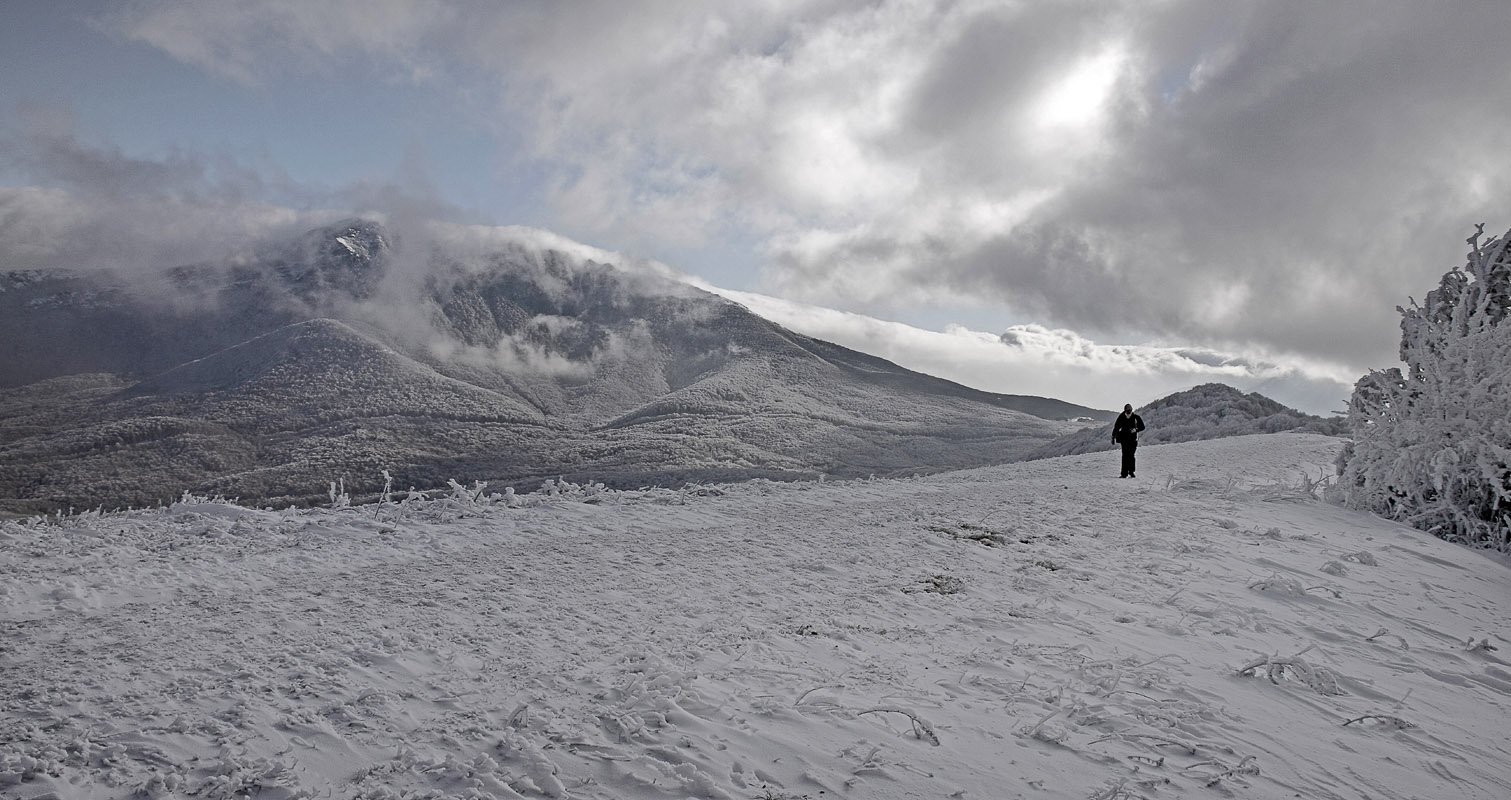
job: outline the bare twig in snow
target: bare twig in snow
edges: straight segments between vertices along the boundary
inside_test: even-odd
[[[905,715],[912,720],[915,736],[920,739],[925,739],[935,746],[940,746],[941,742],[931,725],[914,712],[903,708],[890,706],[872,708],[857,712],[857,716],[872,713],[896,713]]]
[[[1344,727],[1369,720],[1378,720],[1394,726],[1399,729],[1410,728],[1415,727],[1415,725],[1397,716],[1380,714],[1367,714],[1356,718],[1348,720],[1342,723]]]
[[[794,707],[801,705],[806,698],[815,691],[828,688],[841,688],[833,685],[821,685],[809,689],[802,693],[794,702]]]
[[[1197,746],[1184,741],[1158,734],[1136,733],[1115,733],[1092,741],[1087,744],[1095,744],[1110,740],[1142,739],[1151,741],[1157,745],[1170,746],[1179,748],[1191,755],[1195,755],[1198,750]],[[1162,757],[1158,763],[1163,763]]]
[[[1365,639],[1365,641],[1373,642],[1380,638],[1388,635],[1398,641],[1402,649],[1409,650],[1409,645],[1405,639],[1398,635],[1389,633],[1388,629],[1381,627],[1375,634]]]
[[[1255,763],[1255,756],[1246,756],[1237,765],[1230,767],[1218,760],[1214,759],[1190,765],[1181,770],[1181,774],[1190,777],[1204,778],[1206,787],[1214,786],[1226,779],[1259,775],[1259,769]]]

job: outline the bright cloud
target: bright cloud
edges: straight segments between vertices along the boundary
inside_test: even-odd
[[[1051,147],[1056,139],[1083,148],[1090,146],[1086,139],[1100,136],[1111,110],[1108,105],[1126,62],[1126,54],[1121,44],[1113,44],[1073,65],[1062,78],[1052,83],[1030,110],[1028,119],[1038,130],[1040,136],[1050,141]]]

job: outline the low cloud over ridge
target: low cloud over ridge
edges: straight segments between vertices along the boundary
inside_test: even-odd
[[[1319,415],[1339,414],[1355,377],[1339,366],[1237,355],[1213,350],[1145,345],[1102,345],[1066,329],[1049,329],[1039,325],[1015,325],[996,335],[952,325],[940,332],[757,294],[719,289],[705,284],[705,288],[739,302],[758,314],[798,332],[884,357],[902,365],[987,391],[1050,396],[1090,407],[1116,409],[1126,402],[1137,405],[1201,383],[1223,382],[1246,391],[1258,391],[1300,410]]]

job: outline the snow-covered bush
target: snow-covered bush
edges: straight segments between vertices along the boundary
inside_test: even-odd
[[[1483,225],[1470,239],[1466,267],[1445,273],[1438,288],[1428,293],[1423,304],[1402,309],[1400,356],[1406,368],[1370,372],[1358,381],[1350,401],[1348,418],[1354,441],[1339,457],[1340,487],[1345,503],[1403,521],[1448,540],[1505,550],[1511,547],[1511,342],[1511,326],[1503,324],[1511,307],[1511,232],[1481,245]]]

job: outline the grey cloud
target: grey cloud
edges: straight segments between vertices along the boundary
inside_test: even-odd
[[[787,287],[814,280],[848,258],[885,251],[894,290],[947,287],[964,296],[988,295],[1038,319],[1110,336],[1134,332],[1206,342],[1252,344],[1370,365],[1393,358],[1395,304],[1434,285],[1437,275],[1457,262],[1470,224],[1506,214],[1491,190],[1511,181],[1511,86],[1493,57],[1511,10],[1491,3],[1371,5],[1367,14],[1349,4],[1247,3],[1231,16],[1219,17],[1204,3],[1175,4],[1127,19],[1136,52],[1132,77],[1121,82],[1108,127],[1108,152],[1085,164],[1026,220],[984,237],[948,237],[948,254],[923,246],[927,233],[880,227],[830,254],[786,253]],[[1014,156],[979,153],[979,162],[952,165],[958,182],[939,191],[992,192],[991,178]],[[960,61],[938,75],[960,80],[1001,58],[970,39],[940,59]],[[1008,80],[1000,95],[979,96],[979,87],[955,95],[966,110],[1009,101],[1023,89]],[[1009,42],[1048,30],[1010,23],[1005,31],[981,30]],[[1056,61],[1028,50],[1031,65]],[[1067,39],[1073,47],[1079,25],[1070,20]],[[1230,310],[1214,304],[1225,295],[1237,302]]]
[[[29,187],[0,187],[0,270],[63,268],[91,270],[106,269],[129,272],[142,267],[156,268],[219,261],[250,248],[274,231],[292,231],[321,218],[316,214],[302,215],[285,208],[257,204],[212,202],[204,198],[155,197],[151,198],[89,196],[64,190]]]
[[[324,2],[244,2],[240,0],[205,0],[190,4],[154,0],[110,6],[93,21],[102,30],[156,47],[183,62],[246,84],[260,84],[272,76],[321,70],[356,53],[374,53],[399,66],[398,77],[421,78],[432,76],[437,68],[437,60],[425,57],[426,52],[444,52],[448,37],[433,39],[435,32],[453,30],[458,23],[459,4],[444,2],[415,3],[402,0],[328,0]]]
[[[55,184],[75,190],[83,189],[92,193],[122,196],[158,190],[165,185],[185,186],[202,182],[206,178],[207,166],[199,158],[185,154],[175,154],[163,160],[151,160],[128,157],[116,150],[88,148],[67,134],[25,136],[7,141],[6,156],[0,157],[10,168],[33,174],[46,174]]]
[[[915,84],[893,140],[921,150],[944,148],[943,157],[932,160],[934,180],[944,171],[952,181],[1012,180],[1015,171],[1031,168],[1012,138],[1011,124],[1053,77],[1066,71],[1089,48],[1111,38],[1116,5],[1078,2],[988,7],[958,22],[958,34],[932,52],[926,69]]]
[[[276,167],[251,168],[232,159],[178,149],[158,158],[133,157],[113,145],[82,142],[75,133],[72,115],[67,109],[33,103],[19,103],[13,124],[0,127],[0,170],[20,178],[95,197],[136,197],[171,195],[191,200],[202,197],[218,197],[255,202],[300,191],[299,187]]]
[[[1016,303],[1042,317],[1062,316],[1090,329],[1113,329],[1131,324],[1148,312],[1134,304],[1134,281],[1122,271],[1115,256],[1101,252],[1094,241],[1082,230],[1052,222],[1022,224],[1009,235],[987,241],[955,263],[966,274],[980,270],[983,280],[972,284],[1012,293]]]
[[[284,191],[286,180],[279,174],[265,175],[227,160],[213,161],[196,155],[176,154],[157,160],[129,156],[112,147],[92,147],[77,140],[70,131],[54,125],[8,132],[0,141],[0,162],[30,185],[0,187],[0,265],[7,269],[50,268],[131,270],[137,267],[162,267],[221,260],[250,248],[270,233],[289,234],[312,220],[325,221],[330,215],[298,212],[271,199]]]
[[[953,135],[962,129],[975,131],[1019,105],[1048,75],[1061,68],[1077,49],[1065,41],[1077,42],[1084,21],[1066,17],[1052,3],[1025,9],[1002,8],[985,10],[965,25],[954,40],[940,48],[915,88],[908,113],[908,122],[928,137]]]
[[[302,186],[274,167],[253,168],[226,157],[179,153],[156,159],[130,156],[111,146],[93,146],[78,140],[68,128],[65,115],[47,114],[50,123],[5,132],[0,138],[0,165],[22,178],[24,185],[0,187],[0,270],[49,268],[106,269],[124,273],[193,264],[218,264],[248,256],[268,242],[287,240],[309,229],[359,213],[375,214],[398,224],[428,220],[472,221],[475,215],[441,200],[424,176],[423,158],[414,153],[402,183],[370,181],[332,188]]]
[[[1057,216],[1058,222],[1120,243],[1121,274],[1149,309],[1168,316],[1201,300],[1188,294],[1193,271],[1199,282],[1247,286],[1254,296],[1231,320],[1177,326],[1172,332],[1264,341],[1292,348],[1375,355],[1395,350],[1393,340],[1372,346],[1336,325],[1339,318],[1388,321],[1404,293],[1454,263],[1468,225],[1498,211],[1463,185],[1476,174],[1496,185],[1511,177],[1511,155],[1504,127],[1459,124],[1511,99],[1500,69],[1482,59],[1499,38],[1490,28],[1434,7],[1398,4],[1364,20],[1334,4],[1277,4],[1252,17],[1227,65],[1155,116],[1120,148],[1116,167],[1074,187]],[[1318,297],[1319,284],[1336,292],[1332,297]],[[1333,343],[1313,341],[1325,334],[1337,337]],[[1149,241],[1168,250],[1139,247]]]

